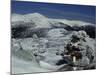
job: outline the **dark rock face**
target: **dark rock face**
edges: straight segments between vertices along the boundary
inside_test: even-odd
[[[28,37],[32,35],[33,33],[30,29],[30,32],[27,27],[15,27],[17,28],[12,28],[12,38],[19,38]]]
[[[24,26],[20,26],[12,28],[12,38],[27,38],[32,37],[33,34],[36,34],[40,37],[44,37],[49,29],[42,28],[40,29],[35,29],[30,27]]]
[[[68,63],[66,60],[59,60],[56,64],[56,65],[60,65]]]
[[[86,26],[82,28],[84,29],[82,30],[85,30],[88,35],[92,38],[96,38],[96,27],[94,26]]]
[[[96,38],[96,27],[91,25],[86,25],[88,26],[83,26],[79,27],[77,26],[69,27],[71,26],[66,26],[65,29],[69,31],[77,31],[84,30],[87,34],[88,35],[92,38]]]
[[[32,27],[22,26],[21,25],[17,27],[12,27],[12,37],[15,38],[22,38],[31,37],[34,33],[41,37],[43,36],[44,37],[48,31],[49,30],[51,29],[43,29],[45,28],[38,29],[30,28]],[[96,28],[97,27],[93,26],[88,25],[88,26],[77,27],[77,26],[72,27],[68,26],[63,29],[66,29],[68,31],[77,31],[84,30],[87,34],[87,36],[88,34],[90,38],[96,38]]]

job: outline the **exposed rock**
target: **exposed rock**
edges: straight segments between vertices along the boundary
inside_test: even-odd
[[[73,64],[78,66],[79,67],[86,67],[87,65],[91,65],[93,63],[97,63],[92,61],[96,60],[95,59],[95,53],[96,55],[95,50],[95,44],[94,46],[95,42],[96,41],[90,41],[88,40],[92,40],[92,39],[88,37],[85,31],[81,31],[77,32],[74,32],[74,33],[71,38],[70,43],[69,41],[65,48],[64,54],[64,58],[67,62],[69,60],[67,60],[69,55],[70,59],[71,57],[70,61],[73,61],[73,57],[76,57],[76,62],[73,63]]]

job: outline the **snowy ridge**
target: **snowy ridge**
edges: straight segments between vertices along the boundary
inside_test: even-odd
[[[38,13],[32,13],[30,14],[26,14],[22,15],[16,14],[12,14],[12,20],[11,18],[12,23],[14,23],[18,22],[16,23],[21,22],[26,22],[24,23],[30,22],[35,24],[36,26],[36,28],[51,28],[56,25],[57,26],[67,26],[65,25],[73,27],[73,26],[77,26],[80,27],[78,26],[90,25],[94,25],[94,24],[86,22],[74,20],[60,19],[53,19],[45,17],[45,16]],[[15,25],[17,24],[12,24]],[[64,25],[61,25],[62,24]]]
[[[34,28],[43,28],[41,27],[46,28],[50,28],[50,25],[47,19],[45,19],[47,18],[38,13],[33,13],[33,14],[19,15],[16,14],[12,15],[12,20],[13,24],[15,22],[19,23],[17,22],[30,23],[35,23],[33,24],[37,27]],[[16,25],[16,24],[15,23],[15,25]]]
[[[94,24],[82,21],[77,20],[73,20],[61,19],[49,19],[54,22],[58,22],[68,25],[72,27],[75,26],[79,26],[90,25],[94,25]]]

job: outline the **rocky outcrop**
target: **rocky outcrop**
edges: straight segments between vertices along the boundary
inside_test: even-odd
[[[78,68],[75,70],[82,69],[86,69],[84,68],[90,69],[93,69],[93,66],[95,69],[96,65],[95,66],[96,62],[96,58],[95,60],[96,55],[94,54],[96,54],[95,45],[95,41],[93,39],[89,38],[89,37],[86,33],[85,31],[81,31],[77,32],[76,31],[73,35],[72,33],[72,38],[71,36],[70,43],[69,41],[65,47],[65,51],[64,52],[63,57],[66,61],[70,61],[69,65],[67,63],[68,67],[70,64],[72,68],[73,66],[74,68],[74,66]],[[75,63],[73,59],[73,58],[75,57]],[[72,64],[70,63],[73,62]],[[91,65],[92,64],[94,65]],[[87,67],[88,65],[88,68]]]

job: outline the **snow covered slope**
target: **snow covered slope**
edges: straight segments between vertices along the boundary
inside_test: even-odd
[[[14,23],[18,22],[16,23],[20,22],[18,23],[24,22],[22,23],[26,22],[24,23],[30,23],[30,22],[35,24],[36,26],[36,28],[42,28],[40,27],[49,28],[53,26],[58,26],[58,27],[63,25],[60,24],[68,25],[72,27],[73,26],[79,26],[90,25],[94,25],[94,24],[81,21],[74,20],[60,19],[53,19],[45,17],[45,16],[38,13],[32,13],[30,14],[26,14],[22,15],[18,14],[12,14],[12,20],[11,18],[12,23],[16,22]],[[13,23],[12,25],[14,25]],[[16,24],[15,23],[15,25],[16,25]]]
[[[26,15],[18,15],[18,14],[14,14],[12,15],[12,21],[14,23],[15,22],[16,23],[17,22],[18,23],[19,22],[19,23],[33,23],[33,25],[35,25],[35,28],[41,28],[42,26],[43,28],[50,28],[50,25],[48,21],[46,18],[46,17],[38,13],[26,14]],[[14,25],[14,24],[13,25]],[[16,25],[16,24],[15,25]]]
[[[92,28],[93,30],[92,34],[93,33],[95,33],[95,25],[91,23],[88,23],[83,21],[75,20],[61,19],[56,19],[48,18],[43,15],[39,13],[29,13],[31,14],[26,14],[22,15],[18,14],[12,14],[12,18],[11,20],[12,24],[11,24],[12,26],[13,34],[12,36],[26,37],[30,36],[34,33],[42,34],[37,36],[45,36],[50,29],[58,28],[62,28],[68,30],[79,30],[77,31],[81,30],[85,30],[89,33],[88,34],[92,35],[88,30]]]

